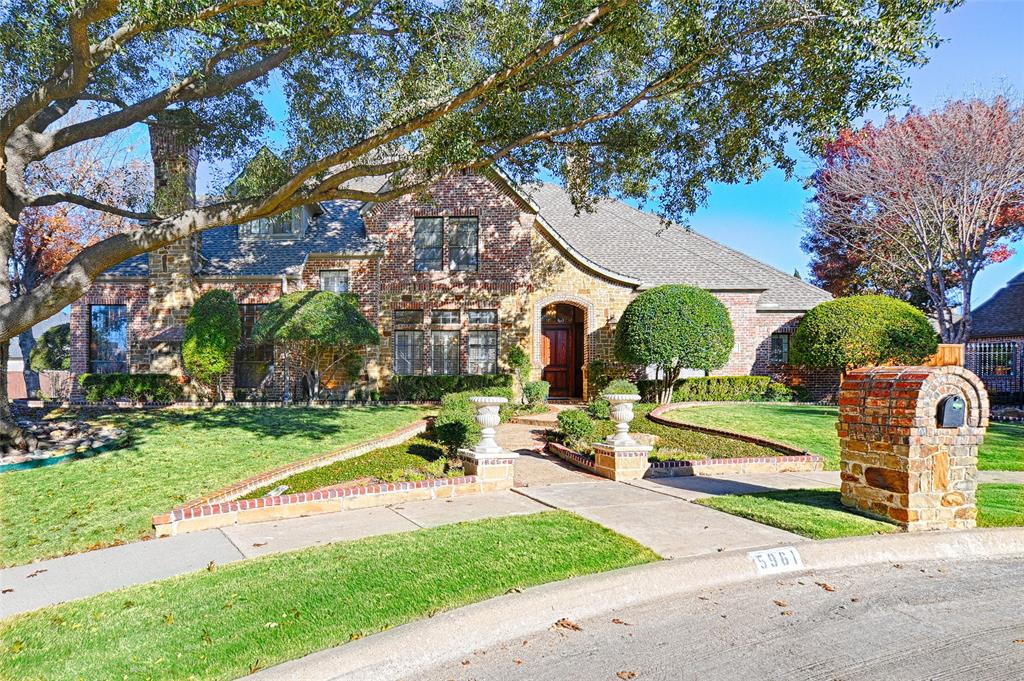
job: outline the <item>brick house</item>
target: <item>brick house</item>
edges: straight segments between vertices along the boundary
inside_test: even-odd
[[[1009,280],[1006,285],[973,312],[970,337],[965,350],[965,365],[982,379],[994,402],[1024,404],[1024,271]]]
[[[211,287],[231,290],[240,304],[244,335],[249,334],[262,306],[290,291],[317,288],[355,293],[367,318],[379,326],[382,344],[368,350],[361,385],[382,390],[394,374],[492,373],[502,371],[507,348],[518,343],[532,358],[534,377],[550,380],[552,397],[585,398],[587,364],[594,360],[610,360],[615,323],[636,292],[660,284],[683,283],[708,289],[729,307],[737,342],[727,366],[717,373],[774,375],[825,396],[837,386],[835,375],[801,373],[787,365],[789,336],[805,311],[830,297],[826,292],[703,236],[616,201],[600,201],[595,211],[577,215],[565,190],[551,184],[517,188],[498,173],[460,175],[443,180],[424,197],[411,196],[380,204],[334,201],[238,226],[220,227],[119,264],[98,278],[87,294],[72,306],[72,373],[111,371],[181,373],[180,348],[183,326],[191,302]],[[184,179],[183,202],[194,201],[196,153],[179,145],[172,127],[153,125],[150,136],[158,191]],[[259,387],[267,399],[281,395],[285,375],[274,348],[243,343],[228,382],[242,392]],[[354,386],[326,386],[340,397]]]

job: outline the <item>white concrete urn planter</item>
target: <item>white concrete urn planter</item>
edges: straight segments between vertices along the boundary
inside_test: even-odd
[[[475,421],[481,428],[481,439],[472,452],[478,456],[493,457],[504,453],[502,449],[495,441],[495,427],[500,424],[500,406],[508,402],[505,397],[490,396],[475,396],[468,399],[476,407]]]
[[[607,438],[608,443],[617,446],[634,446],[638,444],[629,434],[629,424],[634,418],[633,404],[641,399],[638,394],[604,394],[603,396],[610,404],[610,418],[615,424],[615,433]]]

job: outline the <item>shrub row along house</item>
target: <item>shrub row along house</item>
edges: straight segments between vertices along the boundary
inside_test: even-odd
[[[994,401],[1016,404],[1024,404],[1024,271],[1012,278],[990,299],[972,312],[971,337],[966,347],[965,365],[983,380]]]
[[[830,297],[826,292],[702,236],[617,201],[601,201],[594,211],[577,214],[566,191],[555,185],[515,186],[497,172],[447,177],[426,194],[380,203],[335,201],[240,225],[221,227],[124,262],[105,273],[72,308],[72,372],[181,372],[180,350],[183,326],[192,302],[207,289],[228,289],[237,297],[243,324],[243,342],[228,378],[237,394],[279,398],[286,376],[275,348],[245,342],[263,306],[287,292],[311,288],[354,293],[366,318],[378,326],[382,344],[368,349],[358,385],[328,385],[339,398],[356,389],[385,392],[394,375],[494,374],[503,371],[506,350],[517,343],[531,358],[534,379],[549,380],[553,398],[586,398],[588,363],[610,360],[616,320],[640,289],[678,282],[708,289],[728,307],[737,340],[729,361],[719,375],[770,374],[820,395],[834,389],[836,378],[832,374],[802,372],[788,366],[788,338],[805,311]],[[181,144],[172,126],[150,127],[157,190],[182,180],[194,198],[197,153]]]

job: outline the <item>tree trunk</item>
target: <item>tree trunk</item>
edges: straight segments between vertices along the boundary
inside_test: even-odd
[[[32,351],[36,345],[36,341],[32,328],[19,334],[18,340],[23,360],[23,374],[26,386],[26,393],[29,398],[35,398],[39,396],[40,388],[40,381],[38,372],[31,368],[30,360]]]
[[[13,254],[15,232],[20,211],[7,188],[6,175],[7,159],[5,154],[0,160],[0,306],[8,304],[12,298],[10,266]],[[4,337],[0,333],[0,443],[13,443],[19,446],[26,445],[24,433],[17,424],[12,413],[9,398],[7,370],[9,355],[10,336]]]

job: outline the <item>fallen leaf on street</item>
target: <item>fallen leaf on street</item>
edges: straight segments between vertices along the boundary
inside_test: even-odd
[[[618,618],[614,618],[610,621],[614,624],[626,626],[631,626],[631,624],[622,620]]]
[[[785,610],[787,611],[782,611],[781,614],[783,616],[791,616],[794,614],[793,611],[789,610]]]
[[[3,589],[0,593],[5,594],[13,592],[15,590],[12,588],[5,588],[7,589]]]
[[[210,560],[206,567],[206,570],[210,572],[214,572],[215,571],[217,566],[216,565],[215,561]]]
[[[26,574],[26,578],[31,578],[35,577],[40,574],[44,573],[48,571],[47,569],[38,569],[27,575]]]
[[[815,582],[816,586],[817,585],[827,592],[833,592],[837,589],[826,582]]]
[[[522,665],[523,661],[520,659],[514,659],[513,662],[517,665]]]
[[[620,679],[627,681],[633,679],[637,677],[636,673],[632,671],[628,671],[624,670],[625,671],[620,671],[615,675]]]
[[[576,623],[566,618],[561,618],[555,623],[553,628],[558,628],[570,630],[575,631],[581,631],[582,627]]]
[[[470,665],[470,660],[468,659],[464,659],[461,664],[464,666],[466,666]]]
[[[777,599],[772,602],[779,607],[786,607],[787,605],[786,601],[778,600]]]
[[[267,545],[267,542],[257,542],[259,543],[254,543],[251,545],[255,548],[261,547]]]
[[[1018,639],[1016,640],[1012,641],[1017,644],[1024,644],[1024,639]]]

